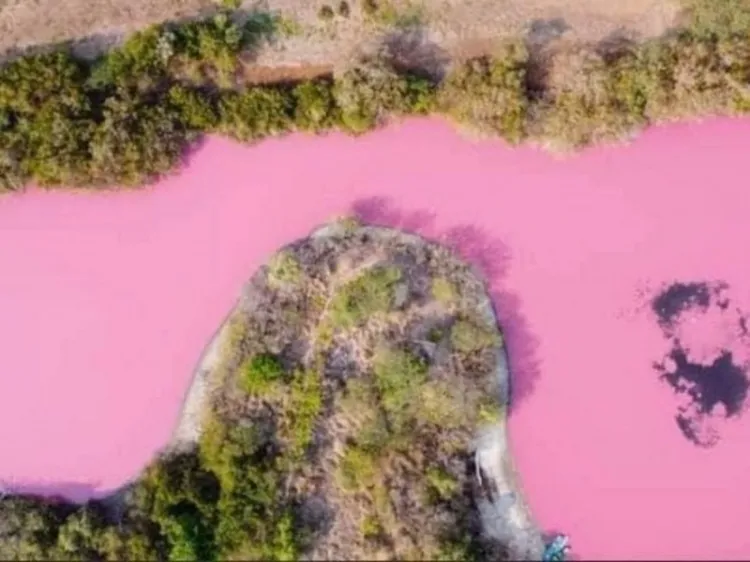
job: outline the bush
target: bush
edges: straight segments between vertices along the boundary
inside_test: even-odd
[[[373,455],[355,446],[349,446],[346,450],[339,464],[338,473],[338,479],[339,483],[343,489],[350,492],[354,492],[368,487],[374,484],[377,474],[376,460]]]
[[[439,104],[443,112],[460,122],[482,131],[487,131],[499,135],[510,142],[517,143],[524,138],[528,107],[528,97],[525,87],[526,67],[529,55],[524,48],[518,45],[510,45],[499,57],[490,59],[486,57],[471,60],[461,65],[450,74],[440,92]]]
[[[95,88],[104,89],[110,87],[119,87],[124,88],[135,87],[142,90],[149,90],[167,78],[169,63],[174,52],[173,47],[174,35],[169,33],[161,26],[155,26],[134,34],[121,46],[112,50],[94,64],[88,84]]]
[[[303,83],[295,87],[293,91],[294,101],[294,121],[297,128],[304,131],[316,132],[331,129],[336,120],[336,107],[332,90],[333,86],[331,82],[326,80],[317,80]]]
[[[454,496],[459,489],[459,483],[455,476],[443,469],[438,467],[432,467],[426,471],[426,482],[428,491],[433,501],[448,501]]]
[[[364,59],[358,66],[347,71],[334,83],[334,97],[340,110],[341,125],[346,131],[356,134],[360,134],[384,123],[387,117],[393,115],[417,114],[426,113],[432,105],[434,89],[428,80],[412,75],[398,72],[381,57]]]
[[[492,326],[485,325],[482,323],[464,319],[456,322],[451,329],[451,343],[454,349],[459,352],[468,354],[476,352],[499,345],[501,341]]]
[[[220,116],[218,130],[240,141],[246,142],[289,131],[292,126],[291,116],[293,109],[293,99],[287,92],[279,88],[265,87],[253,87],[239,93],[231,92],[224,95],[220,103],[219,112]]]
[[[401,277],[401,271],[394,267],[378,267],[367,271],[348,283],[332,298],[329,310],[329,316],[335,327],[350,328],[356,326],[372,315],[379,313],[387,312],[393,305],[395,285]]]
[[[285,373],[282,365],[278,357],[267,353],[262,353],[253,356],[245,367],[242,382],[244,390],[250,394],[261,395],[268,391],[273,384],[281,380]]]
[[[419,393],[427,378],[427,365],[422,359],[406,351],[387,349],[382,349],[376,353],[373,364],[373,372],[375,380],[375,385],[379,393],[380,403],[388,419],[392,433],[397,434],[403,433],[414,420],[416,412],[419,407]]]
[[[127,96],[107,98],[102,109],[103,120],[93,130],[90,144],[91,162],[91,180],[97,184],[112,184],[139,185],[154,177],[170,172],[181,158],[191,137],[181,120],[181,113],[168,105],[149,104],[145,99]]]
[[[282,251],[274,255],[269,264],[269,269],[268,278],[271,283],[275,285],[290,283],[294,283],[300,280],[303,272],[299,263],[292,253],[286,251]]]
[[[432,280],[431,293],[433,298],[442,304],[446,305],[450,305],[454,303],[458,297],[456,286],[448,280],[444,278],[436,278]]]
[[[200,91],[192,90],[180,85],[175,85],[168,91],[168,100],[178,113],[180,122],[188,129],[197,132],[211,132],[217,127],[219,120],[218,108],[217,108],[214,97],[207,95]]]

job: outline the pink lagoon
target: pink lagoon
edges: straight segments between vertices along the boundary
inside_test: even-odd
[[[746,144],[750,139],[750,121],[719,120],[652,129],[628,146],[598,148],[561,159],[530,148],[510,149],[498,141],[468,141],[441,120],[411,120],[360,138],[291,136],[245,147],[220,139],[207,140],[182,171],[144,190],[91,193],[29,191],[0,197],[0,345],[4,369],[0,377],[0,481],[14,489],[64,494],[75,499],[104,494],[134,477],[170,437],[197,359],[234,302],[243,283],[272,252],[335,216],[354,212],[371,222],[396,226],[451,244],[486,274],[509,349],[514,402],[509,420],[513,459],[534,517],[544,530],[569,533],[575,556],[582,559],[749,558],[750,546],[744,527],[750,516],[750,417],[743,417],[750,347],[744,318],[750,311],[750,264],[745,255],[750,236],[750,203]]]

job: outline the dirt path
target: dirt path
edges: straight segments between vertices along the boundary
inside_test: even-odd
[[[659,35],[677,21],[680,0],[631,0],[624,2],[600,0],[416,0],[247,0],[242,3],[242,9],[276,12],[283,16],[284,26],[280,39],[260,50],[257,63],[266,66],[341,64],[359,47],[386,35],[398,39],[399,31],[409,24],[418,24],[422,41],[447,57],[476,49],[479,44],[484,51],[508,36],[526,35],[535,41],[563,40],[588,42],[623,36],[635,39]],[[214,11],[217,3],[210,0],[67,0],[63,5],[57,0],[0,0],[0,57],[29,47],[77,40],[81,54],[92,54],[120,40],[126,34],[152,23],[192,17]],[[377,8],[364,8],[363,3]]]

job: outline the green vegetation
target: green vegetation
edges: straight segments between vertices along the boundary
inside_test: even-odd
[[[299,263],[294,256],[289,252],[283,251],[274,255],[269,264],[269,281],[276,284],[293,283],[298,282],[301,278],[302,274],[302,270]]]
[[[243,80],[243,57],[274,34],[291,35],[301,32],[297,23],[277,14],[253,11],[241,25],[230,16],[236,5],[232,0],[220,14],[204,20],[159,25],[134,34],[126,43],[94,61],[79,60],[67,51],[24,56],[0,67],[0,188],[18,189],[30,182],[45,186],[142,185],[172,170],[200,134],[221,132],[245,143],[296,130],[319,132],[336,129],[359,135],[396,117],[437,112],[477,130],[517,143],[528,139],[563,148],[624,138],[654,122],[697,115],[750,113],[750,5],[744,0],[689,0],[690,27],[664,38],[603,53],[586,49],[558,54],[541,67],[520,44],[512,43],[492,57],[480,57],[454,66],[440,83],[393,64],[387,55],[365,58],[344,73],[296,84],[250,85]],[[409,24],[420,16],[417,8],[399,12],[387,1],[362,0],[363,12],[390,25]],[[343,1],[335,7],[321,6],[322,18],[349,15],[349,5]]]
[[[398,5],[391,0],[366,0],[363,4],[363,11],[373,22],[387,27],[404,28],[418,25],[424,22],[424,9],[417,3],[410,1],[403,3],[403,5]]]
[[[7,497],[0,500],[0,513],[4,522],[0,537],[0,554],[5,559],[110,560],[191,560],[212,561],[236,558],[260,558],[272,560],[289,560],[296,556],[298,546],[281,489],[282,475],[274,457],[267,454],[267,446],[251,428],[238,426],[230,427],[214,419],[198,450],[163,458],[152,464],[127,496],[124,515],[118,520],[102,502],[94,501],[82,506],[64,503],[54,503],[36,498]]]
[[[697,33],[703,36],[719,35],[730,36],[737,34],[746,34],[750,28],[750,3],[746,0],[687,0],[687,6],[691,13],[692,29]]]
[[[389,311],[393,305],[395,286],[401,277],[401,273],[399,269],[391,267],[376,267],[368,270],[351,281],[337,291],[330,304],[329,317],[334,326],[345,328],[353,327],[367,319],[372,315]]]
[[[439,277],[432,280],[431,294],[434,299],[442,304],[447,305],[454,304],[458,296],[456,288],[450,281],[441,277]]]
[[[312,441],[314,426],[322,407],[321,382],[319,373],[311,370],[296,373],[291,383],[289,393],[289,403],[286,409],[288,415],[286,420],[289,446],[289,453],[295,460],[301,457]]]
[[[426,474],[426,481],[428,492],[432,501],[449,501],[459,489],[459,482],[452,474],[439,467],[429,468]]]
[[[500,57],[494,59],[482,58],[472,60],[460,67],[449,76],[440,92],[440,103],[444,111],[458,122],[467,124],[481,131],[488,131],[498,135],[512,142],[519,142],[524,138],[529,100],[525,82],[526,66],[528,62],[528,54],[525,49],[517,45],[510,45]]]
[[[459,319],[453,326],[451,330],[451,341],[454,348],[459,352],[468,354],[476,352],[499,345],[501,343],[495,331],[494,327],[475,321],[464,319]]]
[[[427,366],[422,359],[402,350],[386,349],[381,349],[376,354],[373,364],[373,372],[380,403],[387,420],[391,432],[398,436],[408,430],[410,425],[416,417],[420,404],[418,400],[418,394],[427,377]]]
[[[275,383],[280,382],[285,372],[278,357],[267,353],[261,353],[251,358],[244,369],[244,375],[241,381],[243,388],[247,393],[255,395],[265,395]]]

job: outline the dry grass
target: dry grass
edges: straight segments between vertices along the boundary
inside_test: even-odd
[[[370,44],[379,37],[408,32],[416,26],[420,28],[419,44],[411,45],[420,50],[434,50],[435,57],[441,52],[460,57],[463,52],[486,53],[508,37],[528,36],[532,42],[565,41],[583,42],[598,41],[617,35],[638,39],[660,35],[678,20],[678,0],[630,0],[624,3],[605,0],[508,0],[501,2],[493,0],[395,0],[372,2],[353,0],[347,3],[348,10],[342,13],[336,3],[334,17],[320,19],[321,4],[299,0],[270,0],[262,4],[247,0],[240,3],[241,9],[263,9],[282,14],[288,24],[278,40],[264,46],[258,54],[257,62],[266,69],[260,72],[259,81],[267,81],[264,74],[271,72],[268,68],[302,65],[305,73],[340,66],[356,51]],[[29,47],[72,41],[80,41],[79,50],[85,54],[93,54],[118,41],[124,35],[153,23],[189,18],[215,10],[220,0],[67,0],[64,4],[57,0],[0,0],[0,56]]]

